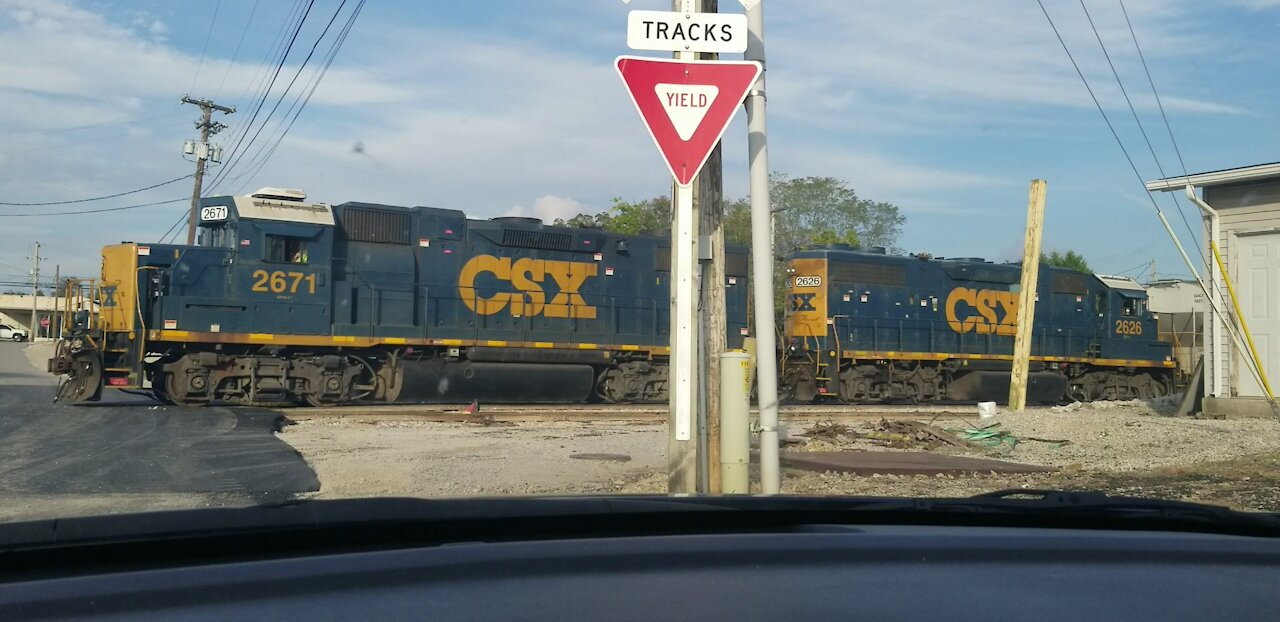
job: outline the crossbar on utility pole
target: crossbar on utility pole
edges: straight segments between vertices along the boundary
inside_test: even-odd
[[[201,134],[199,143],[195,146],[196,168],[193,191],[188,222],[187,245],[194,245],[199,202],[202,191],[202,184],[205,168],[205,162],[210,156],[208,142],[209,136],[225,129],[225,125],[211,121],[212,112],[216,110],[226,114],[232,114],[236,109],[232,106],[221,106],[209,100],[199,100],[184,96],[181,101],[185,103],[199,106],[202,110],[202,118],[195,123]]]
[[[1018,412],[1025,409],[1029,359],[1033,334],[1033,322],[1035,306],[1046,189],[1046,182],[1042,180],[1032,180],[1030,187],[1027,221],[1021,277],[1011,380],[1008,401],[1008,410]]]

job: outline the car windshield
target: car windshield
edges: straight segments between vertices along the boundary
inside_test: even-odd
[[[956,497],[1007,489],[1068,489],[1280,512],[1280,169],[1273,106],[1280,6],[1271,1],[901,2],[678,0],[423,3],[406,0],[176,3],[160,1],[0,0],[0,521],[346,498],[670,494]]]

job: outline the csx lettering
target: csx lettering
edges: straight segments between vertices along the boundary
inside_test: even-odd
[[[1115,326],[1115,333],[1119,335],[1127,335],[1138,336],[1142,335],[1143,331],[1142,322],[1134,320],[1117,320]]]
[[[522,258],[513,261],[512,258],[481,255],[470,259],[462,268],[458,281],[459,293],[468,308],[480,315],[493,315],[507,308],[512,316],[542,316],[554,318],[596,319],[596,308],[587,304],[579,292],[586,279],[597,275],[598,266],[594,263],[576,262]],[[497,280],[509,282],[516,292],[497,292],[487,297],[475,288],[475,282],[481,273],[487,273]],[[549,279],[554,282],[559,291],[548,301],[543,285]]]
[[[947,299],[945,307],[945,317],[952,330],[958,333],[972,332],[979,334],[1015,335],[1017,312],[1019,304],[1018,293],[995,290],[977,290],[963,287],[952,290]],[[998,311],[1002,312],[998,318]]]
[[[796,312],[805,311],[815,311],[818,309],[811,303],[817,294],[791,294],[791,310]]]
[[[115,298],[117,290],[117,286],[113,285],[108,286],[102,286],[100,290],[102,298],[101,306],[106,307],[114,307],[118,305]]]

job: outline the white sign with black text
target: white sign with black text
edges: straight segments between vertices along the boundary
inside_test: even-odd
[[[628,16],[627,43],[630,48],[638,50],[669,51],[675,52],[744,53],[747,46],[747,21],[745,15],[732,13],[690,13],[663,11],[638,11],[630,11]]]

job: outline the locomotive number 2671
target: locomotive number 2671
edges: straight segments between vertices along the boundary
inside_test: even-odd
[[[315,294],[317,278],[315,273],[290,272],[278,271],[255,270],[252,275],[254,280],[251,290],[255,292],[288,293],[293,294],[298,292],[301,283],[306,282],[306,293]]]

